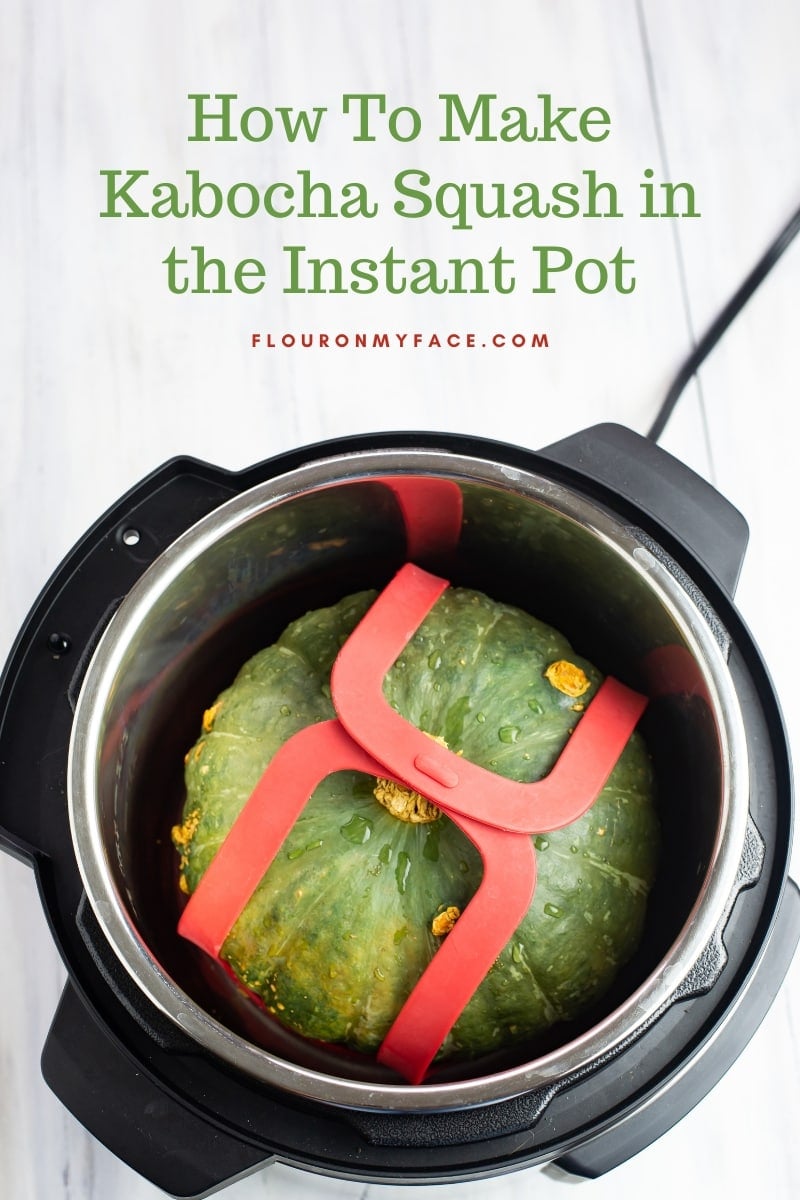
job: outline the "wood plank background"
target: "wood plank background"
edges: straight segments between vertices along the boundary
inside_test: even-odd
[[[232,469],[318,439],[367,430],[429,428],[463,431],[537,447],[604,419],[646,430],[679,363],[800,200],[800,7],[792,0],[757,7],[742,0],[497,1],[409,0],[298,0],[111,4],[93,0],[5,0],[0,18],[2,216],[0,220],[2,408],[0,431],[0,656],[4,656],[40,587],[74,541],[126,488],[172,455],[187,453]],[[798,244],[789,251],[688,389],[662,444],[717,485],[747,516],[752,536],[737,599],[773,674],[795,751],[800,743],[800,650],[789,632],[797,606],[796,444]],[[375,221],[101,221],[102,169],[149,167],[155,179],[177,179],[192,166],[218,179],[287,179],[304,166],[332,184],[362,178],[383,200],[396,171],[417,167],[442,180],[570,180],[589,168],[619,185],[625,216],[612,220],[486,221],[467,233],[436,217],[403,222],[386,202]],[[18,1200],[153,1200],[157,1193],[88,1137],[41,1083],[37,1061],[64,978],[27,869],[4,855],[0,860],[0,1158],[3,1194]],[[800,1195],[800,974],[796,963],[763,1026],[728,1076],[685,1121],[644,1154],[585,1190],[594,1199]],[[258,257],[277,269],[282,244],[305,244],[311,254],[380,257],[392,243],[408,257],[490,256],[501,245],[522,264],[535,244],[565,244],[579,254],[610,258],[621,245],[636,262],[635,293],[584,295],[566,283],[555,295],[377,296],[284,295],[274,283],[257,296],[174,296],[165,287],[162,260],[169,249],[201,242],[226,259]],[[496,92],[504,103],[532,107],[541,92],[579,108],[601,104],[612,116],[612,134],[601,144],[438,144],[439,92]],[[329,106],[332,119],[317,144],[189,145],[189,92],[237,91],[245,105]],[[549,350],[472,351],[252,350],[250,333],[359,330],[547,332]],[[378,92],[423,114],[423,134],[417,142],[356,144],[336,109],[344,92]],[[230,1200],[260,1196],[398,1199],[407,1189],[317,1178],[279,1164],[228,1189]],[[658,179],[692,181],[701,218],[645,221],[636,216],[640,182],[649,167]],[[502,1200],[563,1194],[563,1187],[534,1170],[451,1189],[462,1200]]]

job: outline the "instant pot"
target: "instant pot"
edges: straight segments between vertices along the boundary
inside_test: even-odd
[[[0,842],[34,867],[45,912],[69,975],[41,1057],[45,1080],[78,1119],[125,1162],[172,1195],[198,1198],[275,1159],[325,1174],[381,1182],[426,1183],[476,1179],[538,1164],[574,1177],[596,1177],[626,1160],[674,1124],[716,1083],[758,1027],[786,972],[800,934],[800,892],[786,875],[791,843],[792,791],[787,741],[769,676],[732,600],[747,540],[745,519],[714,489],[657,446],[622,427],[603,424],[538,451],[453,434],[383,433],[311,445],[234,474],[188,458],[169,461],[118,501],[67,556],[37,601],[11,653],[0,688]],[[436,1065],[423,1084],[410,1085],[381,1064],[312,1044],[278,1027],[176,931],[181,904],[170,832],[182,809],[182,762],[206,706],[248,657],[300,614],[363,587],[381,587],[408,560],[521,607],[562,630],[580,653],[650,699],[641,727],[655,764],[664,844],[641,947],[600,1006],[550,1039],[467,1063]]]

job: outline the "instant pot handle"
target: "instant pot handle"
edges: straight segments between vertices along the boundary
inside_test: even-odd
[[[74,708],[86,669],[101,636],[119,604],[153,560],[195,522],[235,495],[241,484],[229,473],[190,458],[175,458],[154,471],[110,507],[72,549],[48,581],[20,631],[0,677],[0,847],[31,865],[41,855],[60,862],[71,841],[66,824],[66,763]]]
[[[180,1104],[133,1063],[94,1017],[69,981],[63,992],[42,1053],[42,1075],[52,1091],[93,1136],[140,1175],[172,1196],[198,1200],[269,1164],[273,1159],[262,1150],[232,1137]]]
[[[793,880],[788,879],[769,941],[733,1019],[728,1020],[701,1054],[696,1055],[689,1070],[678,1069],[671,1079],[665,1081],[659,1095],[659,1103],[651,1103],[636,1110],[626,1119],[553,1162],[544,1171],[557,1177],[596,1178],[621,1165],[653,1143],[682,1119],[711,1091],[740,1055],[760,1026],[792,961],[800,939],[800,890]]]
[[[735,591],[748,541],[748,526],[742,514],[712,486],[689,468],[650,440],[623,426],[607,423],[589,428],[539,451],[543,457],[572,469],[611,490],[651,517],[690,552],[732,598]]]

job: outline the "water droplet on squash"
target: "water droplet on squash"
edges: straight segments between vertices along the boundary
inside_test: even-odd
[[[384,973],[380,967],[375,967],[373,973],[375,978],[380,981],[384,981],[386,977]]]
[[[500,741],[506,744],[513,744],[518,738],[520,731],[518,726],[511,725],[502,727],[498,731],[498,736]]]
[[[549,847],[549,839],[539,834],[534,840],[534,845],[537,850],[544,851]]]
[[[562,916],[562,911],[560,907],[552,903],[549,902],[544,905],[543,911],[547,915],[554,918],[558,918]]]
[[[428,665],[431,670],[435,670],[440,667],[442,662],[441,655],[438,651],[433,651],[428,658]]]
[[[576,845],[571,845],[570,848],[570,852],[576,855],[579,851],[579,847]]]
[[[523,956],[521,944],[516,943],[513,947],[512,952],[512,961],[517,964],[523,963]]]
[[[280,706],[280,714],[285,717],[291,715],[291,710],[290,705],[284,704]]]
[[[298,847],[288,852],[286,856],[289,861],[294,861],[300,857],[305,853],[305,847]]]
[[[479,712],[476,716],[476,721],[479,723],[485,723],[486,717],[483,712]]]
[[[405,851],[401,851],[398,855],[398,859],[395,869],[395,877],[398,891],[401,895],[405,893],[408,879],[411,867],[411,860],[409,856]]]
[[[368,841],[372,833],[373,825],[372,821],[358,814],[353,814],[348,822],[344,825],[340,827],[340,832],[343,837],[350,842],[357,845],[363,845]]]
[[[380,862],[386,865],[390,863],[392,855],[392,847],[388,844],[384,844],[380,849],[378,856]]]
[[[535,698],[529,698],[528,702],[528,706],[531,711],[536,714],[542,714],[544,710],[542,704]]]

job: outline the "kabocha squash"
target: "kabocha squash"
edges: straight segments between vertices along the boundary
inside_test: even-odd
[[[371,1054],[377,1050],[410,991],[475,891],[481,876],[481,859],[469,840],[433,804],[389,781],[342,770],[326,778],[312,796],[222,948],[222,959],[278,1020],[303,1035]],[[565,829],[536,837],[538,879],[531,909],[456,1023],[439,1055],[473,1056],[513,1044],[577,1016],[602,995],[637,946],[656,865],[659,838],[651,764],[641,736],[633,734],[597,801],[583,817]],[[547,775],[602,680],[598,670],[574,653],[562,634],[521,611],[466,589],[447,589],[384,679],[384,695],[405,719],[480,766],[525,783]],[[202,734],[186,758],[186,799],[182,824],[173,830],[182,891],[192,893],[266,766],[281,745],[300,729],[333,716],[329,682],[335,655],[375,597],[366,591],[299,618],[270,646],[249,660],[204,716]]]

